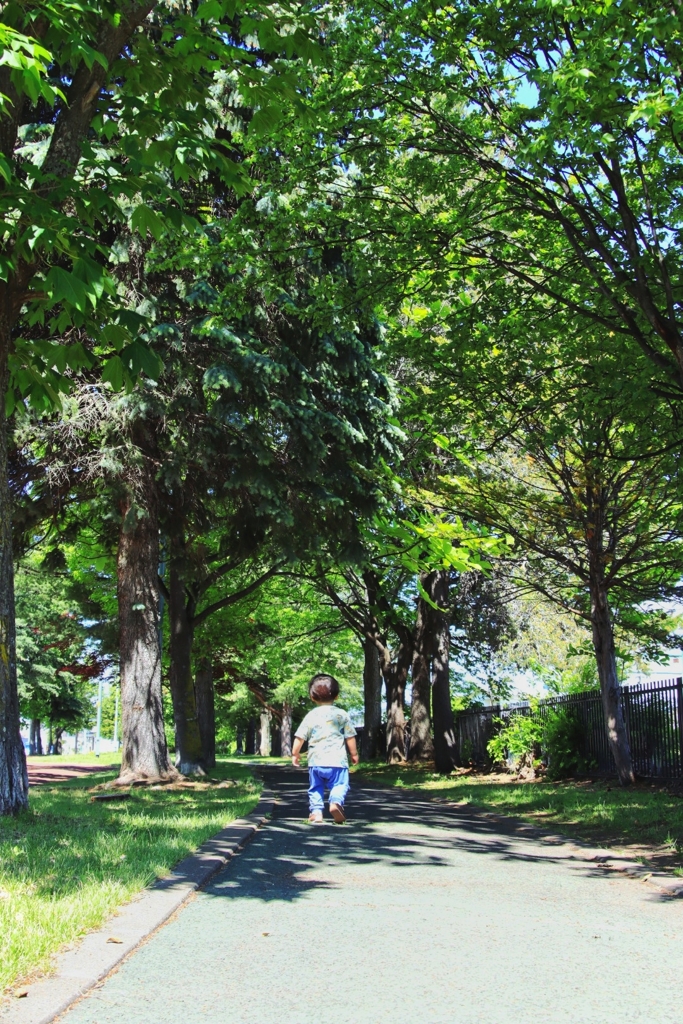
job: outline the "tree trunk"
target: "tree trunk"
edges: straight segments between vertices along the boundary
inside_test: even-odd
[[[43,754],[41,728],[41,721],[38,719],[31,719],[30,726],[30,753],[33,755],[42,756]]]
[[[240,756],[245,753],[244,746],[244,740],[245,736],[244,729],[239,725],[236,730],[236,755]]]
[[[271,756],[276,757],[282,757],[282,741],[281,724],[277,717],[274,714],[271,719]]]
[[[401,642],[395,662],[391,661],[388,649],[381,660],[382,673],[384,678],[386,694],[387,719],[386,734],[386,755],[388,763],[400,763],[406,760],[404,697],[408,670],[411,659],[411,650],[405,643]]]
[[[281,757],[290,757],[292,754],[292,705],[285,701],[282,708],[281,739]]]
[[[256,724],[253,718],[248,721],[246,732],[245,754],[250,755],[254,755],[256,752]]]
[[[608,597],[604,584],[602,565],[599,556],[591,556],[591,617],[593,644],[596,658],[608,744],[612,753],[621,785],[629,785],[635,781],[623,707],[623,693],[618,677],[614,643],[614,636]]]
[[[158,625],[158,582],[159,542],[154,485],[149,469],[145,468],[144,508],[137,508],[129,496],[122,503],[123,522],[120,534],[117,560],[122,726],[123,739],[121,772],[117,784],[124,785],[137,781],[149,781],[177,777],[169,759],[164,727],[161,682],[161,664]]]
[[[198,663],[195,681],[195,687],[198,723],[201,740],[202,756],[202,762],[206,770],[213,768],[216,762],[216,733],[215,710],[215,698],[213,672],[213,666],[211,660],[203,657]]]
[[[170,643],[169,647],[170,661],[169,679],[173,706],[175,732],[176,766],[183,775],[204,774],[205,769],[202,756],[202,740],[199,723],[196,695],[191,663],[194,629],[178,558],[171,557],[169,578],[169,603]]]
[[[412,702],[411,707],[409,760],[414,761],[431,761],[434,756],[434,747],[431,734],[431,693],[430,664],[432,649],[432,640],[430,628],[434,621],[430,614],[431,610],[423,598],[418,597],[412,666]],[[428,574],[422,574],[421,579],[423,586],[427,586],[429,582]]]
[[[376,644],[371,640],[366,638],[363,645],[364,649],[364,669],[363,674],[364,696],[364,728],[362,740],[362,754],[363,760],[374,760],[380,756],[380,734],[382,714],[382,677],[379,654]]]
[[[0,312],[0,814],[4,815],[17,813],[28,806],[28,778],[24,748],[20,733],[20,717],[16,670],[16,651],[11,513],[11,499],[8,482],[7,443],[7,429],[4,397],[7,387],[7,359],[11,341],[8,309],[2,308]]]
[[[271,753],[271,713],[266,711],[261,713],[260,718],[260,743],[259,752],[262,757],[268,757]]]
[[[54,751],[55,755],[62,755],[62,742],[63,728],[57,727],[56,726],[54,736]]]
[[[437,771],[442,774],[448,774],[458,765],[458,746],[450,692],[450,632],[449,615],[444,612],[429,608],[429,613],[433,623],[432,698],[433,704],[434,758]],[[440,609],[447,609],[449,600],[449,578],[447,570],[440,570],[430,575],[430,595]]]

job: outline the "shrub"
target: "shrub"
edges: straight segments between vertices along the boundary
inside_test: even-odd
[[[562,707],[548,711],[544,724],[543,746],[547,770],[547,776],[550,780],[588,772],[594,767],[594,762],[584,756],[582,749],[584,745],[584,728],[576,709],[569,707]]]
[[[543,739],[543,724],[535,715],[536,708],[532,705],[531,714],[516,713],[511,715],[506,724],[501,718],[497,720],[502,726],[498,734],[491,739],[487,745],[487,750],[494,763],[518,770],[525,767],[531,767],[540,760],[541,747]]]
[[[585,735],[584,726],[576,709],[570,706],[548,709],[542,719],[538,714],[538,702],[531,702],[530,713],[513,712],[507,720],[495,719],[501,730],[487,743],[487,750],[494,764],[516,771],[528,767],[537,767],[543,762],[547,767],[547,777],[552,780],[589,772],[595,769],[595,762],[583,754]]]

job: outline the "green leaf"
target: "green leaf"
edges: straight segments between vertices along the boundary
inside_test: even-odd
[[[206,0],[206,2],[201,3],[197,10],[197,17],[203,21],[218,20],[223,16],[225,5],[217,0]]]
[[[155,211],[142,203],[134,211],[131,217],[131,229],[145,237],[148,232],[156,241],[160,240],[164,233],[165,229],[164,223]]]
[[[157,380],[163,370],[163,364],[159,357],[146,345],[141,340],[136,340],[121,351],[121,358],[128,366],[133,375],[137,375],[142,372],[152,379]]]
[[[112,388],[116,392],[120,391],[123,387],[124,381],[124,373],[125,369],[121,358],[117,355],[111,357],[105,364],[102,371],[102,380],[111,384]]]
[[[101,340],[107,344],[112,346],[119,352],[130,340],[130,332],[120,324],[111,323],[104,326],[100,333]]]
[[[281,111],[273,105],[256,110],[250,123],[249,128],[250,132],[256,134],[269,131],[277,124],[281,117]]]
[[[73,273],[69,273],[60,267],[53,267],[49,272],[46,279],[46,288],[53,303],[64,302],[83,312],[88,308],[88,295],[86,287],[83,281]]]

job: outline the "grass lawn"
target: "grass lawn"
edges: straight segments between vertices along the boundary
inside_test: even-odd
[[[115,772],[92,774],[85,778],[31,788],[29,810],[14,818],[0,818],[0,992],[49,965],[50,956],[66,943],[101,925],[112,911],[158,877],[230,821],[253,810],[261,788],[247,767],[224,759],[212,772],[211,777],[234,782],[230,787],[210,787],[177,791],[134,789],[129,799],[118,802],[91,802],[91,788],[115,776]],[[42,763],[73,763],[81,759],[40,758]],[[104,765],[115,762],[116,755],[105,755]],[[83,763],[96,761],[90,756]]]
[[[112,765],[119,765],[121,760],[121,752],[101,753],[98,758],[94,753],[78,754],[27,756],[28,762],[38,767],[43,765],[52,766],[57,766],[65,764],[86,765],[93,765],[100,764],[104,767]]]
[[[615,780],[516,783],[511,777],[496,775],[461,775],[445,777],[434,774],[428,769],[365,764],[358,769],[363,776],[391,786],[424,791],[433,797],[468,803],[486,810],[510,815],[594,843],[632,849],[633,855],[656,860],[660,866],[671,868],[683,875],[683,799],[668,793],[660,786],[641,783],[623,790]]]

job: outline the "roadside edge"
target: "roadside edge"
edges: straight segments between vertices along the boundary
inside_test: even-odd
[[[118,910],[98,929],[85,935],[71,948],[56,956],[54,972],[26,986],[27,995],[20,999],[10,997],[0,1008],[0,1024],[49,1024],[100,982],[154,932],[163,925],[200,889],[209,883],[216,874],[249,843],[256,833],[269,819],[275,804],[275,794],[264,788],[254,811],[243,818],[236,819],[177,864],[168,875],[160,879]]]

